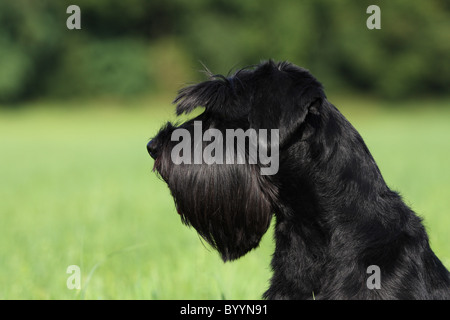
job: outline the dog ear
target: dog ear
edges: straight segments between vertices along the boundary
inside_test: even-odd
[[[308,115],[319,115],[322,102],[326,98],[321,84],[306,70],[285,62],[276,64],[270,60],[268,63],[261,65],[259,69],[255,70],[255,75],[258,82],[257,84],[260,94],[255,95],[249,115],[250,127],[257,129],[279,129],[280,145],[287,141],[292,134],[296,131],[305,120]]]

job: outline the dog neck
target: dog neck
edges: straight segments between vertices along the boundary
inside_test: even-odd
[[[291,146],[284,158],[280,159],[280,177],[287,177],[279,187],[279,193],[283,198],[278,200],[279,205],[275,210],[276,221],[275,232],[276,248],[272,262],[274,272],[270,289],[263,296],[270,299],[312,299],[313,295],[321,297],[323,282],[332,280],[325,280],[324,274],[338,271],[326,269],[331,265],[344,264],[358,260],[351,254],[357,254],[356,250],[347,250],[350,254],[344,257],[337,248],[346,249],[346,243],[336,243],[335,239],[342,239],[335,235],[343,230],[349,221],[367,221],[364,210],[364,202],[377,203],[377,197],[383,198],[385,194],[398,197],[400,203],[400,197],[388,189],[375,162],[360,136],[340,112],[330,104],[325,106],[320,119],[313,119],[304,129],[303,134],[308,138],[300,140]],[[368,217],[375,221],[381,221],[384,210],[380,209],[380,217]],[[347,230],[341,234],[353,235],[351,230]],[[329,133],[335,130],[341,130],[338,135]],[[298,162],[293,162],[292,154]],[[389,217],[397,220],[401,218]],[[364,165],[371,162],[370,166]]]

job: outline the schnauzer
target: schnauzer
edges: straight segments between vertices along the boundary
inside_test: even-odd
[[[195,118],[176,126],[168,122],[147,145],[148,153],[155,159],[154,168],[168,185],[183,223],[193,227],[214,248],[220,253],[224,261],[237,259],[258,246],[261,238],[269,227],[272,215],[276,217],[274,234],[276,247],[271,264],[273,271],[270,287],[262,297],[271,299],[450,299],[450,274],[430,248],[428,238],[420,219],[402,200],[399,194],[389,189],[363,140],[356,130],[326,98],[321,84],[306,70],[289,63],[268,61],[236,72],[228,77],[210,74],[210,80],[181,89],[175,100],[177,115],[186,114],[201,106],[205,110]],[[219,150],[230,130],[245,132],[246,145],[238,150]],[[275,156],[277,163],[272,172],[262,173],[268,166],[267,159],[249,154],[252,143],[262,150]],[[210,156],[223,162],[205,160],[205,153]],[[188,136],[201,136],[201,141],[193,141]],[[270,131],[271,139],[262,139]],[[187,147],[179,145],[182,137]]]

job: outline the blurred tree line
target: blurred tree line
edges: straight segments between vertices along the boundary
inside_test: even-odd
[[[230,69],[256,63],[264,59],[287,60],[311,70],[326,87],[356,90],[385,98],[402,98],[424,95],[448,95],[450,72],[450,2],[446,0],[335,1],[331,0],[278,1],[260,0],[164,0],[0,0],[0,103],[11,103],[33,98],[55,98],[88,97],[101,95],[128,96],[179,89],[186,81],[193,81],[203,76],[196,71],[202,68],[200,61],[215,73],[227,73]],[[367,7],[375,3],[381,7],[381,30],[370,30],[366,27]],[[81,7],[81,30],[66,29],[67,8],[71,3]]]

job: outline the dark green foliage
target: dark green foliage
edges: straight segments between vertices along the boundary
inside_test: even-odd
[[[115,38],[99,42],[93,41],[84,43],[71,47],[65,54],[60,62],[60,68],[57,69],[54,76],[58,81],[52,83],[52,92],[58,96],[111,94],[115,95],[126,96],[142,93],[151,88],[151,82],[149,68],[148,48],[142,43],[131,38]]]
[[[194,71],[202,68],[199,61],[205,64],[215,73],[225,73],[234,68],[257,63],[262,59],[288,60],[312,70],[327,88],[354,90],[387,98],[401,98],[423,95],[447,95],[450,76],[450,7],[445,0],[342,1],[322,0],[291,1],[191,0],[141,0],[51,1],[14,0],[0,2],[0,102],[7,103],[38,97],[62,97],[102,95],[128,96],[164,90],[173,90],[192,80]],[[81,7],[82,30],[66,29],[67,8],[71,3]],[[377,4],[381,9],[381,30],[370,30],[366,28],[367,6]]]

